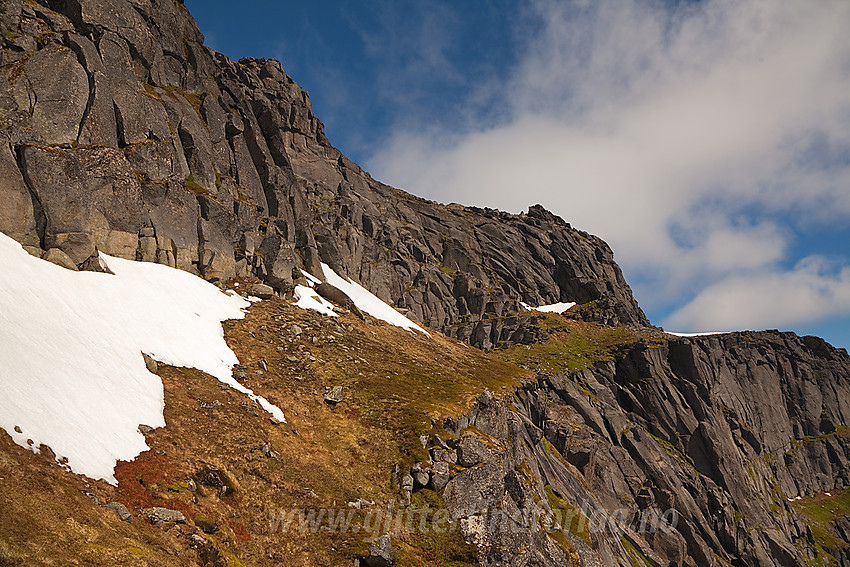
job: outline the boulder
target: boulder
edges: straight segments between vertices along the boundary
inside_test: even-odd
[[[160,507],[154,507],[145,512],[151,523],[158,526],[170,522],[182,524],[186,524],[186,519],[183,513],[179,511]]]
[[[47,261],[72,271],[78,271],[78,267],[65,252],[57,248],[51,248],[44,254],[43,259]]]
[[[251,294],[261,299],[269,299],[274,296],[274,290],[271,286],[264,284],[256,284],[251,287]]]
[[[414,464],[411,468],[410,472],[415,482],[414,487],[425,487],[429,485],[431,476],[430,471],[430,466],[422,462]]]
[[[324,395],[324,402],[331,406],[335,406],[343,401],[343,387],[339,385],[327,388],[327,389]]]
[[[475,435],[464,435],[461,439],[457,446],[457,463],[464,467],[472,467],[486,461],[491,454]]]
[[[381,535],[374,540],[369,546],[369,555],[362,559],[361,563],[366,567],[388,567],[393,564],[393,549],[391,539],[389,535]]]
[[[429,488],[436,492],[442,491],[450,480],[450,472],[449,463],[445,462],[438,462],[434,464],[430,480]]]
[[[338,305],[355,313],[358,317],[363,318],[362,314],[352,299],[344,292],[338,288],[326,282],[322,282],[315,287],[315,291],[324,298]]]
[[[109,502],[105,507],[111,510],[115,511],[121,520],[129,523],[132,522],[132,515],[127,507],[123,504],[119,502]],[[185,523],[185,517],[184,520]]]

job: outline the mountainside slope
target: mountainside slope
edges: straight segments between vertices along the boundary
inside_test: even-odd
[[[264,280],[278,295],[252,306],[244,320],[225,322],[225,339],[241,361],[233,373],[239,383],[285,411],[287,423],[273,420],[249,399],[201,372],[161,365],[166,428],[141,428],[151,449],[115,469],[116,486],[72,475],[46,446],[37,456],[0,433],[0,565],[352,565],[501,565],[736,566],[850,565],[850,357],[819,339],[770,331],[678,339],[649,326],[605,243],[536,205],[520,215],[426,201],[375,181],[329,143],[305,93],[274,60],[246,59],[236,62],[206,48],[192,16],[178,0],[0,0],[0,229],[37,255],[72,270],[98,268],[97,253],[169,265],[238,291]],[[321,265],[350,278],[433,331],[430,336],[382,324],[332,289],[338,318],[296,308],[288,292],[295,286],[333,277]],[[565,316],[530,311],[519,304],[577,303]],[[350,517],[355,530],[328,523]]]
[[[386,302],[410,310],[412,316],[438,330],[486,349],[502,341],[535,341],[541,336],[535,322],[518,307],[517,300],[532,305],[569,301],[593,305],[586,314],[609,323],[647,325],[607,245],[537,206],[522,215],[429,202],[377,182],[330,145],[306,95],[275,60],[244,59],[237,63],[203,46],[203,38],[185,7],[173,0],[8,0],[3,3],[3,71],[0,75],[0,126],[3,199],[12,205],[0,216],[0,230],[33,247],[62,250],[75,265],[85,265],[96,249],[119,257],[156,261],[199,273],[211,281],[240,275],[257,275],[281,291],[291,289],[300,267],[321,278],[320,260],[359,281]]]

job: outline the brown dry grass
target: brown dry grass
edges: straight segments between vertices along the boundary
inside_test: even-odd
[[[540,325],[550,334],[547,341],[530,345],[515,344],[495,352],[496,356],[504,360],[538,372],[564,374],[590,367],[599,362],[612,360],[624,349],[642,340],[651,347],[660,347],[666,345],[667,339],[662,331],[650,328],[637,328],[621,326],[606,326],[593,322],[575,320],[567,316],[551,313],[540,317]]]
[[[288,423],[274,424],[263,410],[210,376],[191,369],[160,367],[166,398],[166,427],[148,435],[149,451],[117,467],[118,488],[77,476],[13,444],[5,433],[0,440],[0,565],[202,565],[199,551],[190,544],[192,535],[203,537],[220,555],[219,565],[350,565],[352,557],[366,550],[363,534],[270,532],[270,514],[293,507],[346,507],[346,503],[361,498],[381,504],[397,500],[393,470],[425,456],[417,438],[422,434],[440,430],[439,419],[464,413],[484,387],[507,393],[529,373],[443,336],[429,338],[370,320],[364,322],[350,315],[334,319],[294,308],[281,299],[254,304],[245,320],[225,322],[225,337],[245,367],[244,384],[283,408]],[[468,555],[462,548],[455,553],[434,553],[434,542],[416,533],[403,535],[401,562],[415,566],[461,564],[443,559]],[[223,471],[236,490],[226,497],[210,486],[192,490],[190,479],[211,465]],[[182,511],[190,521],[186,526],[153,527],[139,512],[154,505]],[[114,500],[124,503],[135,514],[131,524],[121,522],[114,512],[99,505]],[[326,388],[342,384],[345,401],[331,409],[322,399]],[[267,444],[278,454],[276,459],[264,455],[261,448]],[[293,324],[301,327],[301,335],[293,334]]]

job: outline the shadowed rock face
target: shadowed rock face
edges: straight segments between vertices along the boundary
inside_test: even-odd
[[[510,519],[536,512],[545,522],[556,515],[559,498],[583,514],[592,529],[582,531],[577,520],[567,538],[585,564],[634,566],[635,548],[654,565],[739,565],[782,566],[820,564],[827,544],[796,511],[797,497],[809,498],[846,489],[850,480],[850,358],[815,337],[799,337],[791,333],[760,332],[672,340],[661,348],[634,347],[619,359],[568,375],[540,375],[506,402],[483,394],[470,414],[446,426],[461,435],[468,424],[490,441],[488,454],[459,464],[470,466],[449,480],[444,493],[447,504],[470,538],[481,542],[486,564],[535,565],[572,565],[566,551],[532,530],[512,530]],[[848,564],[846,508],[831,521],[840,546],[826,549],[842,566]],[[679,518],[672,530],[650,529],[667,512],[667,518]],[[598,529],[604,517],[617,519],[622,530]]]
[[[325,136],[322,123],[312,114],[308,96],[274,60],[243,59],[237,63],[203,46],[203,37],[185,7],[173,0],[4,0],[0,7],[3,50],[0,59],[0,157],[3,201],[12,204],[0,214],[0,229],[25,244],[60,249],[80,266],[97,250],[118,256],[165,263],[216,280],[254,274],[281,291],[293,286],[293,269],[305,269],[322,278],[320,261],[357,280],[387,302],[409,310],[410,316],[450,335],[486,349],[502,341],[532,342],[545,336],[517,301],[535,305],[566,301],[592,305],[585,315],[611,324],[648,325],[606,244],[537,206],[520,215],[426,201],[377,182],[333,147]]]

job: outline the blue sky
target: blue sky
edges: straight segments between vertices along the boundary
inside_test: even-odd
[[[235,11],[231,2],[186,0],[210,46],[235,59],[245,56],[277,58],[309,95],[332,143],[379,179],[427,198],[520,211],[539,201],[574,225],[607,239],[650,320],[670,330],[695,331],[777,328],[823,336],[837,346],[850,347],[850,38],[850,2],[820,1],[731,0],[613,0],[349,1],[295,2],[243,0]]]

